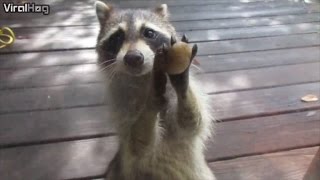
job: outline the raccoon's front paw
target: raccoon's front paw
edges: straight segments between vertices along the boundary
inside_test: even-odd
[[[188,44],[188,40],[185,34],[183,36],[180,42],[177,42],[175,38],[171,36],[171,47],[167,49],[164,50],[166,50],[165,55],[166,53],[165,71],[170,75],[177,75],[182,74],[189,69],[191,63],[196,54],[198,49],[196,44],[191,48]]]
[[[188,44],[188,40],[186,36],[184,34],[180,42],[177,42],[172,36],[171,41],[171,46],[166,53],[167,54],[166,58],[166,62],[165,69],[169,76],[172,85],[175,89],[178,95],[182,97],[182,96],[186,95],[187,90],[189,85],[189,68],[191,64],[193,59],[196,55],[197,53],[197,49],[198,49],[196,44],[191,48]]]
[[[152,93],[153,91],[152,103],[150,104],[156,105],[157,109],[158,109],[164,106],[167,102],[166,97],[165,99],[164,95],[166,91],[167,77],[164,70],[164,64],[166,56],[167,48],[167,46],[163,45],[162,47],[158,49],[155,56],[152,74],[153,74],[152,85]]]

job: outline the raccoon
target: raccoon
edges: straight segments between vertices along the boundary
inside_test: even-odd
[[[118,151],[108,167],[106,175],[106,180],[216,180],[207,164],[204,155],[205,142],[211,134],[212,118],[207,103],[207,99],[205,95],[199,88],[190,70],[191,63],[198,50],[196,44],[191,48],[186,37],[178,41],[177,34],[174,28],[169,22],[169,15],[167,5],[163,4],[153,9],[117,9],[108,4],[99,1],[95,2],[96,14],[100,24],[100,30],[97,40],[96,50],[100,67],[106,77],[108,103],[112,111],[111,115],[115,125],[119,139],[119,147]],[[187,64],[186,68],[178,66],[180,61]]]

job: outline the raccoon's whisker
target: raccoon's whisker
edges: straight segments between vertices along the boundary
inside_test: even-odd
[[[112,68],[115,66],[115,63],[112,63],[107,66],[100,69],[99,72],[100,72],[111,69]]]
[[[111,83],[116,73],[117,72],[113,69],[110,79],[110,83]]]
[[[100,72],[108,72],[109,75],[112,70],[112,67],[107,67],[105,68],[100,70]]]
[[[111,59],[107,60],[99,64],[100,65],[104,64],[111,61],[114,61],[116,59]]]
[[[99,72],[101,72],[105,70],[109,70],[111,67],[111,63],[110,65],[103,67],[99,69]]]
[[[111,59],[107,60],[97,65],[102,65],[108,62],[116,60],[117,59]]]
[[[114,76],[115,78],[116,72],[115,70],[114,67],[108,75],[107,78],[108,78],[107,85],[110,85],[112,83]]]
[[[110,68],[110,64],[109,66],[103,67],[99,69],[99,72],[101,72],[109,68]]]

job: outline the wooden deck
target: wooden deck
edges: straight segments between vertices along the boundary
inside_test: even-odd
[[[217,122],[214,140],[209,141],[206,156],[208,162],[219,180],[316,180],[313,172],[320,172],[320,153],[316,154],[320,145],[320,102],[303,103],[300,98],[307,94],[314,94],[320,97],[320,5],[317,1],[285,0],[165,0],[171,11],[171,20],[179,32],[187,34],[191,41],[199,46],[198,60],[203,71],[197,76],[203,83],[203,87],[213,101],[212,106]],[[107,166],[117,147],[117,142],[113,128],[108,117],[108,97],[104,97],[104,87],[96,65],[96,55],[94,49],[98,27],[93,8],[93,0],[33,0],[32,2],[51,5],[51,13],[48,17],[40,14],[5,14],[0,9],[0,26],[8,26],[14,28],[18,38],[14,45],[0,50],[0,179],[7,180],[93,179],[102,178]],[[142,0],[108,0],[122,7],[149,7],[160,2]]]

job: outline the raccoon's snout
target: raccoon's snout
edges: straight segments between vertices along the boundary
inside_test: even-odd
[[[125,65],[132,67],[137,67],[141,66],[144,62],[144,56],[140,51],[136,50],[129,50],[124,57],[124,61]]]

